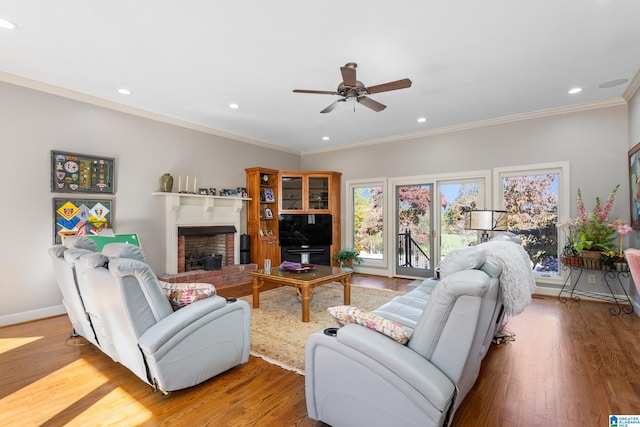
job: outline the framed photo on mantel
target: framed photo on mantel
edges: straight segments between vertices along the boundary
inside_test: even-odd
[[[115,183],[114,179],[115,163],[115,158],[93,156],[52,150],[51,153],[51,191],[58,193],[81,193],[104,194],[114,194]]]

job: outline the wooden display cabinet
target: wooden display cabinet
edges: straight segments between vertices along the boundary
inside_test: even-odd
[[[264,267],[264,259],[270,259],[272,267],[280,266],[280,251],[278,239],[278,183],[278,170],[255,167],[246,169],[246,185],[248,196],[252,200],[248,202],[247,217],[247,232],[250,237],[250,261],[258,265],[259,270]]]
[[[341,173],[337,172],[323,172],[315,171],[311,172],[297,171],[280,171],[279,176],[280,186],[279,209],[280,213],[335,213],[339,216],[340,196],[340,181]]]
[[[331,256],[341,249],[340,206],[340,185],[341,173],[330,171],[295,171],[285,170],[279,172],[279,200],[278,206],[280,214],[332,214],[332,244],[330,248]],[[331,261],[332,265],[339,265]]]

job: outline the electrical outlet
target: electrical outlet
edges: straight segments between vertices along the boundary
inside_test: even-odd
[[[588,283],[591,284],[595,284],[596,282],[596,276],[593,274],[589,274],[588,277]]]

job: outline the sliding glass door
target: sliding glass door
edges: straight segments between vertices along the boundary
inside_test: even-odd
[[[433,220],[432,200],[433,185],[429,183],[410,185],[399,185],[395,187],[396,248],[395,265],[396,275],[416,277],[432,277],[434,265],[432,258],[433,238],[432,228]]]
[[[441,259],[454,250],[473,244],[478,241],[478,235],[477,231],[464,229],[464,217],[463,213],[464,209],[480,208],[479,195],[484,186],[480,180],[476,179],[470,180],[460,180],[442,181],[438,183],[440,212],[439,223],[439,257]]]

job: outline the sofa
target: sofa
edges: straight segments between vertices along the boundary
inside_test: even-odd
[[[250,339],[250,308],[246,302],[217,296],[211,284],[173,284],[160,282],[147,264],[145,255],[139,247],[123,243],[112,243],[104,246],[101,252],[78,248],[63,250],[57,247],[50,250],[55,266],[59,259],[52,256],[61,250],[69,261],[65,270],[63,264],[57,264],[58,281],[67,289],[73,289],[67,280],[73,277],[68,271],[72,269],[75,274],[78,296],[63,296],[81,302],[85,314],[73,317],[86,318],[94,333],[95,340],[90,340],[103,352],[167,397],[174,391],[196,385],[248,360]]]
[[[315,332],[308,339],[305,351],[305,385],[307,409],[310,418],[335,426],[444,426],[452,420],[456,410],[477,379],[482,362],[496,334],[504,325],[504,314],[519,314],[530,301],[535,285],[528,256],[517,242],[502,238],[488,244],[463,248],[452,252],[440,263],[440,279],[427,279],[414,289],[367,313],[347,305],[328,309],[342,327]],[[519,301],[513,302],[514,290],[505,291],[511,294],[509,306],[504,306],[503,297],[506,287],[516,287]],[[507,282],[503,280],[505,275],[511,279]]]

